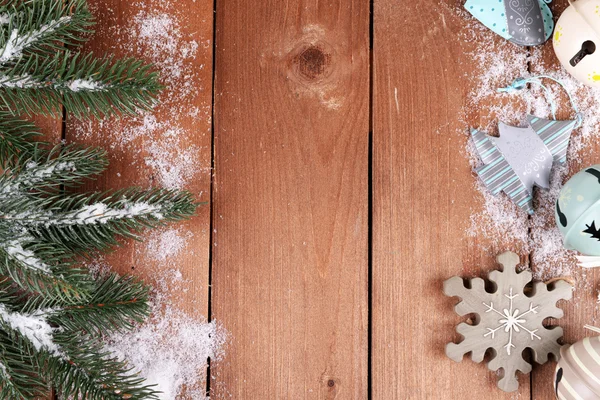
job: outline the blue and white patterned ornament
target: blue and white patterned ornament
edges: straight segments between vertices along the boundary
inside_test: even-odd
[[[500,122],[499,127],[500,137],[494,137],[477,130],[471,132],[477,150],[484,164],[475,170],[487,187],[495,195],[504,192],[521,208],[529,214],[533,214],[533,185],[548,189],[551,171],[553,163],[565,163],[566,155],[571,133],[578,123],[574,120],[562,121],[550,120],[527,115],[527,127],[521,128],[510,126]]]
[[[552,0],[467,0],[464,8],[487,27],[507,40],[522,46],[533,46],[542,44],[548,40],[552,34],[554,27],[553,16],[547,4]]]

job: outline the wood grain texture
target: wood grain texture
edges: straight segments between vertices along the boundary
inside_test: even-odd
[[[230,0],[217,2],[215,110],[215,152],[213,270],[213,315],[232,333],[226,361],[210,371],[223,385],[213,384],[213,398],[258,399],[363,399],[367,398],[368,276],[369,41],[369,2],[361,0],[298,0],[253,2]]]
[[[565,314],[560,320],[550,322],[560,325],[564,329],[563,343],[572,344],[586,337],[597,335],[583,328],[588,324],[598,326],[600,319],[600,312],[597,305],[598,297],[598,281],[600,274],[598,270],[587,270],[577,267],[574,255],[570,260],[571,264],[569,277],[575,281],[575,289],[572,301],[559,303]],[[534,384],[532,388],[532,399],[543,400],[555,398],[553,382],[556,364],[550,363],[534,369],[532,376]],[[579,153],[569,151],[568,172],[563,180],[563,184],[572,176],[584,168],[598,163],[598,154],[600,154],[600,145],[593,139],[587,142],[585,148]],[[541,74],[560,70],[560,64],[554,52],[552,43],[548,41],[545,45],[535,49],[537,62],[531,64],[532,74]],[[573,118],[573,111],[565,94],[559,92],[556,99],[559,109],[557,113],[557,119],[566,119]],[[556,20],[569,5],[568,0],[555,0],[550,5]],[[548,210],[552,215],[548,219],[550,225],[555,225],[554,218],[554,204]],[[535,272],[543,268],[532,261],[532,268]],[[573,131],[574,138],[581,134],[581,129]],[[591,121],[584,119],[582,124],[591,124]],[[580,103],[580,107],[588,106]],[[579,93],[574,93],[577,99]]]
[[[372,398],[376,400],[401,399],[491,399],[529,398],[529,376],[519,375],[519,392],[508,394],[496,389],[497,375],[487,370],[485,364],[474,364],[467,355],[459,365],[445,356],[444,349],[447,342],[460,340],[454,329],[461,320],[452,310],[457,301],[442,295],[442,282],[454,275],[468,277],[485,276],[495,267],[495,254],[508,250],[520,252],[522,261],[527,262],[527,253],[509,237],[491,243],[481,236],[466,237],[472,212],[482,208],[481,196],[475,188],[476,177],[464,153],[469,127],[483,127],[495,118],[484,108],[463,115],[471,84],[469,79],[480,67],[465,55],[475,47],[472,35],[462,30],[468,23],[461,9],[463,2],[426,0],[403,3],[400,8],[395,0],[376,0],[374,11],[373,180]],[[485,33],[491,51],[504,44],[501,38]]]
[[[189,189],[199,201],[210,202],[212,75],[213,1],[181,0],[176,2],[157,0],[134,2],[119,0],[90,0],[89,4],[98,23],[95,34],[84,48],[98,55],[111,54],[121,57],[135,57],[156,63],[158,69],[170,72],[161,79],[166,88],[160,96],[161,104],[144,116],[154,121],[148,128],[143,117],[110,118],[100,123],[95,121],[77,121],[68,117],[66,133],[66,141],[104,147],[109,153],[110,167],[98,180],[86,185],[88,190],[103,190],[134,186],[145,188],[165,186]],[[121,273],[132,273],[163,291],[168,290],[165,301],[200,321],[208,317],[208,308],[210,205],[198,207],[197,216],[184,223],[169,226],[165,229],[176,228],[186,240],[185,248],[179,253],[160,260],[150,254],[146,243],[129,242],[101,261]],[[190,151],[193,167],[186,180],[181,182],[177,180],[177,155]],[[177,47],[181,43],[189,43],[196,52],[184,56],[185,49]],[[198,385],[203,388],[205,376],[198,376]],[[158,166],[145,163],[150,159],[163,164]],[[182,71],[182,76],[173,78],[175,69]],[[146,238],[155,232],[145,231]],[[169,182],[164,176],[174,178]],[[175,136],[179,142],[171,141]],[[177,278],[176,271],[182,275]]]

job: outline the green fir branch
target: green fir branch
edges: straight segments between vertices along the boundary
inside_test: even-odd
[[[49,318],[50,322],[70,332],[82,332],[97,337],[102,337],[111,333],[134,329],[135,325],[144,321],[148,316],[150,311],[148,304],[149,288],[145,285],[132,277],[123,277],[112,273],[99,279],[89,299],[75,304],[70,304],[59,301],[38,301],[35,305],[35,309],[54,308],[59,310]],[[29,304],[30,311],[33,304]]]
[[[158,393],[153,386],[144,384],[145,380],[127,366],[126,362],[117,359],[105,350],[99,340],[85,335],[74,338],[70,335],[64,334],[56,334],[56,341],[61,344],[60,348],[64,351],[67,359],[53,355],[47,352],[42,354],[42,363],[47,367],[43,373],[49,381],[54,383],[59,394],[67,398],[80,398],[89,400],[130,399],[158,399]]]
[[[118,245],[120,237],[138,239],[141,230],[192,217],[197,205],[189,192],[160,189],[143,190],[135,188],[99,193],[72,193],[86,181],[107,169],[107,157],[103,150],[62,144],[54,147],[40,140],[38,128],[19,118],[25,114],[62,115],[63,109],[77,118],[103,117],[116,114],[134,114],[154,107],[161,85],[151,67],[138,60],[101,57],[65,49],[76,47],[85,40],[93,22],[85,0],[0,0],[0,338],[0,399],[31,399],[48,394],[50,385],[56,387],[62,397],[97,400],[116,399],[156,399],[158,394],[122,360],[118,360],[103,348],[101,339],[112,332],[130,330],[148,316],[148,287],[133,278],[111,274],[95,278],[80,265],[82,256],[89,257]]]
[[[134,59],[116,59],[111,56],[96,58],[91,54],[65,52],[59,52],[51,59],[34,56],[21,60],[11,67],[0,71],[0,101],[9,109],[22,114],[33,114],[56,115],[63,107],[79,119],[92,115],[98,118],[117,113],[134,115],[141,110],[148,110],[155,105],[157,93],[162,89],[156,73],[150,71],[151,66]]]
[[[12,1],[0,8],[0,65],[9,65],[14,64],[24,57],[35,55],[50,56],[63,50],[65,46],[75,46],[83,42],[93,23],[85,0],[67,0],[63,1],[45,0],[31,0],[29,1]]]
[[[57,259],[51,259],[52,255],[56,254],[57,250],[46,245],[37,245],[33,243],[21,250],[17,248],[9,251],[6,244],[0,250],[0,276],[8,278],[20,289],[30,294],[46,298],[53,298],[65,303],[75,304],[88,298],[91,286],[89,276],[86,270],[73,267],[70,263]],[[34,267],[36,260],[42,260],[47,269]]]
[[[0,304],[0,351],[7,349],[0,357],[7,360],[6,374],[0,373],[0,379],[3,387],[10,374],[13,384],[12,392],[21,392],[26,396],[9,398],[33,398],[32,394],[38,395],[49,394],[49,382],[56,386],[60,394],[68,398],[84,398],[89,400],[126,399],[156,399],[157,392],[150,386],[144,385],[144,381],[123,362],[116,359],[106,352],[98,339],[85,335],[75,335],[65,332],[61,326],[52,326],[49,322],[56,310],[44,310],[29,314],[12,311]],[[3,343],[8,344],[7,348],[1,348]],[[17,374],[22,379],[14,381]]]
[[[48,392],[48,384],[40,377],[35,365],[35,358],[23,351],[22,343],[19,337],[9,335],[4,329],[0,329],[0,398],[5,399],[31,399],[44,397]]]
[[[36,147],[45,145],[39,139],[41,134],[35,125],[27,121],[22,120],[13,116],[11,112],[0,110],[0,168],[5,169],[15,168],[17,160],[26,158],[34,153]]]

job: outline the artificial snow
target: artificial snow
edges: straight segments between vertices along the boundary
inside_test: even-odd
[[[116,25],[105,28],[104,34],[122,39],[114,41],[112,49],[123,55],[141,58],[153,64],[166,88],[159,96],[160,103],[153,110],[127,120],[126,125],[118,120],[103,121],[99,130],[96,121],[74,121],[76,137],[87,139],[99,132],[110,139],[107,144],[114,151],[124,151],[133,156],[132,166],[152,177],[155,183],[164,187],[178,189],[185,188],[202,173],[207,173],[211,165],[207,158],[201,159],[201,154],[210,154],[210,148],[194,144],[196,138],[210,134],[210,104],[198,107],[198,93],[203,91],[203,83],[210,86],[210,82],[202,82],[200,73],[203,67],[194,61],[210,43],[210,39],[198,41],[198,35],[185,33],[186,16],[175,11],[165,12],[147,4],[140,4],[140,9],[127,26]]]
[[[217,361],[222,355],[222,348],[227,338],[226,332],[214,322],[201,321],[169,307],[164,311],[134,331],[111,336],[107,345],[107,349],[115,353],[118,357],[127,361],[130,366],[141,373],[147,380],[147,384],[157,384],[156,389],[162,392],[160,398],[166,400],[173,400],[181,396],[185,387],[186,398],[196,399],[205,397],[205,388],[199,385],[203,380],[208,362],[208,358]]]
[[[193,235],[190,231],[185,231],[181,228],[168,228],[161,231],[154,231],[150,236],[146,242],[145,253],[150,259],[163,262],[170,258],[177,256],[179,253],[187,247],[188,241]]]
[[[74,92],[78,92],[83,90],[90,91],[99,90],[103,88],[102,84],[96,81],[89,79],[76,79],[67,84],[67,86],[70,90]]]
[[[33,314],[24,314],[8,311],[4,305],[0,303],[0,318],[5,323],[28,339],[37,351],[45,350],[54,355],[61,355],[61,351],[53,339],[54,330],[47,321],[46,316],[52,311],[39,311]]]
[[[51,273],[50,267],[41,260],[32,250],[24,249],[23,244],[27,242],[28,239],[33,240],[33,238],[23,238],[9,241],[2,245],[7,254],[14,259],[18,261],[27,268],[48,274]]]
[[[7,40],[0,56],[0,63],[5,63],[13,59],[20,57],[23,51],[45,36],[54,32],[61,26],[71,22],[71,16],[64,16],[57,20],[52,21],[36,30],[28,32],[21,32],[16,28],[12,30],[8,40]]]
[[[151,216],[159,220],[165,218],[161,212],[162,208],[158,205],[155,205],[144,202],[125,202],[121,207],[110,207],[103,202],[96,203],[84,206],[80,209],[73,211],[68,215],[56,221],[56,225],[67,224],[76,224],[80,225],[100,223],[104,224],[112,220],[130,218],[128,219],[144,216]]]

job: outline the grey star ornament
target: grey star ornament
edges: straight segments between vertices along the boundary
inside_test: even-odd
[[[490,136],[478,130],[472,130],[471,133],[478,153],[483,161],[483,165],[477,168],[476,172],[488,189],[495,195],[504,192],[510,197],[512,201],[529,214],[533,214],[533,187],[536,185],[543,188],[548,188],[553,163],[562,163],[566,162],[566,156],[572,130],[577,126],[578,120],[555,121],[527,115],[527,127],[521,128],[499,123],[499,137]]]

